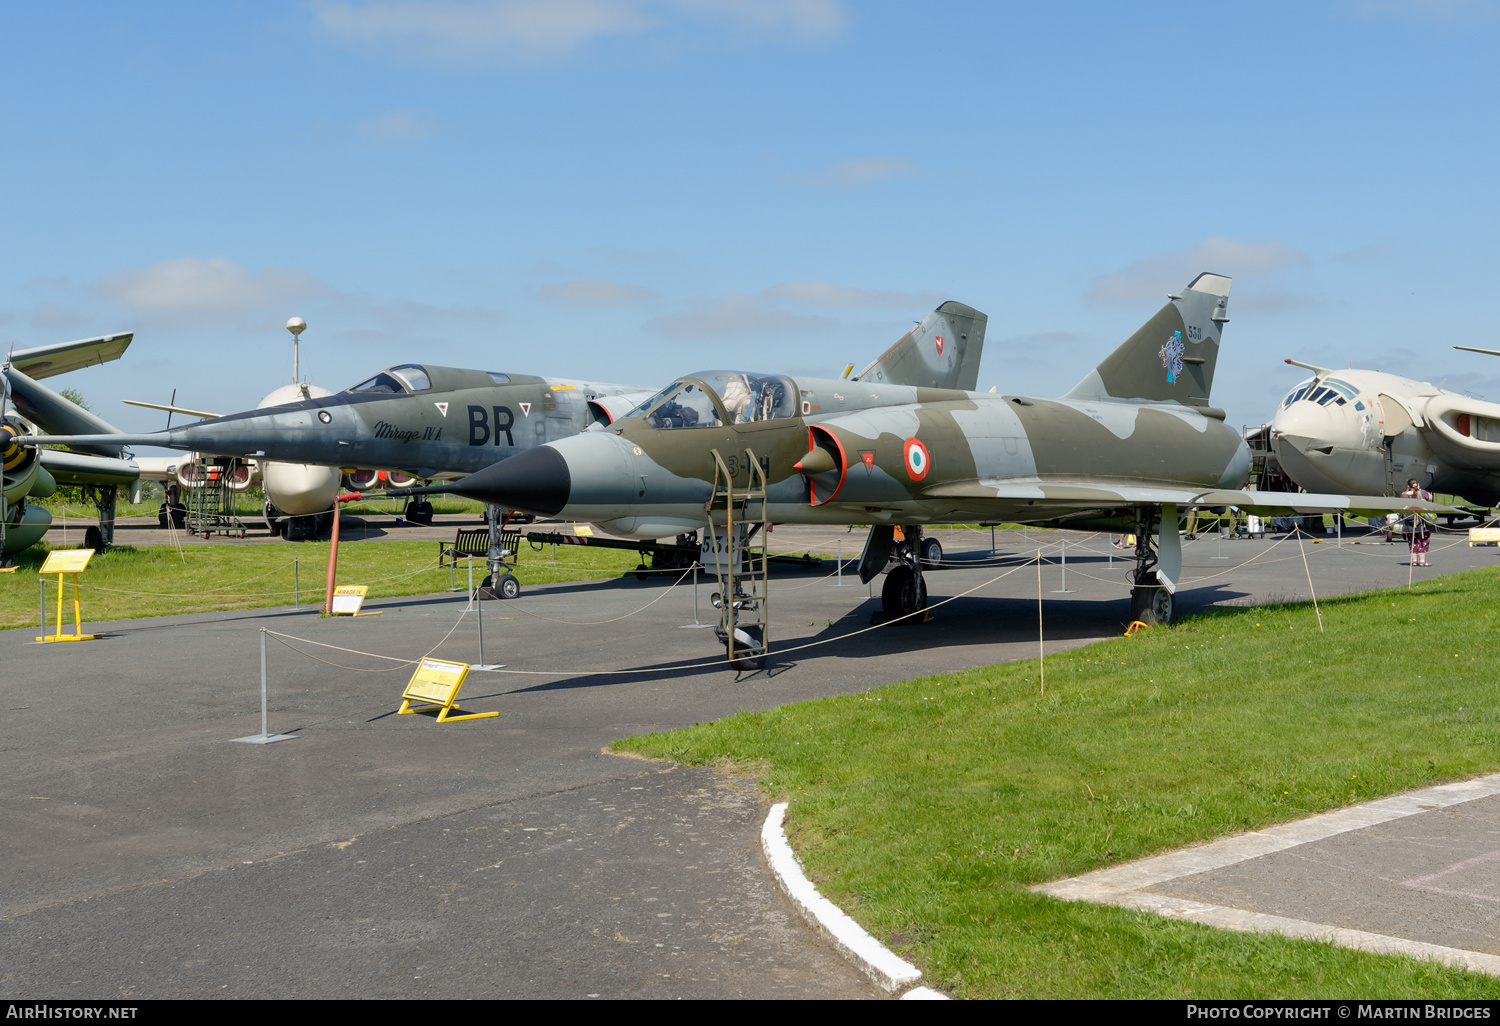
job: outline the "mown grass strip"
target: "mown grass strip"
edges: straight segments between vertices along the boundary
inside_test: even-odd
[[[226,541],[216,544],[188,543],[182,557],[172,546],[118,546],[95,556],[80,579],[84,618],[92,622],[193,612],[289,605],[294,601],[294,558],[299,564],[301,604],[316,607],[322,602],[329,543],[317,542],[281,545],[239,545]],[[378,541],[340,546],[338,584],[368,584],[368,599],[438,592],[449,587],[450,570],[437,568],[437,545],[431,541]],[[551,555],[524,549],[517,573],[523,585],[615,577],[634,570],[640,559],[634,552],[568,546],[553,563]],[[17,554],[18,572],[0,575],[0,629],[38,624],[38,571],[50,548],[45,543]],[[56,577],[47,578],[48,622],[55,612]],[[467,586],[467,564],[462,561],[453,577],[460,588]],[[65,598],[64,620],[71,620],[71,580]],[[484,578],[483,560],[475,560],[475,585]]]
[[[1403,958],[1374,956],[1315,943],[1237,934],[1118,909],[1062,902],[1028,892],[1030,885],[1204,840],[1500,767],[1500,675],[1491,635],[1500,612],[1500,570],[1483,568],[1402,590],[1325,600],[1321,636],[1310,604],[1216,611],[1164,628],[1048,656],[1046,697],[1039,695],[1037,663],[1030,661],[914,680],[858,695],[818,700],[619,742],[616,748],[695,764],[726,762],[757,767],[769,792],[790,798],[789,831],[805,865],[828,897],[925,970],[932,984],[966,997],[1500,997],[1500,980]]]

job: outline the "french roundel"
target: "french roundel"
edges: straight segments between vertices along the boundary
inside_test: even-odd
[[[906,468],[909,476],[913,481],[920,481],[927,475],[930,465],[930,457],[926,446],[916,438],[912,437],[907,439],[904,444],[904,456]]]

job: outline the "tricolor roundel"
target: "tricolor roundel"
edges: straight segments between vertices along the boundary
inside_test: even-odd
[[[921,481],[927,475],[930,465],[930,457],[927,449],[923,443],[913,436],[904,442],[904,458],[906,469],[910,478],[914,481]]]

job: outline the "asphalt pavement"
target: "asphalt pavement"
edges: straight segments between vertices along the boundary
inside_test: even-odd
[[[928,577],[934,608],[930,623],[883,625],[876,591],[824,568],[775,572],[772,588],[772,662],[764,673],[737,673],[718,664],[711,631],[695,629],[692,580],[668,576],[528,587],[517,601],[483,603],[486,656],[506,668],[472,674],[460,698],[468,711],[499,710],[499,718],[443,724],[395,713],[410,666],[374,657],[478,659],[478,627],[462,596],[445,593],[367,603],[382,616],[330,619],[290,607],[86,624],[102,641],[37,646],[35,628],[0,632],[0,695],[7,713],[0,759],[7,781],[0,865],[0,991],[8,997],[876,997],[880,993],[819,939],[772,884],[757,843],[765,800],[742,778],[602,754],[614,739],[823,695],[846,694],[913,677],[1036,655],[1038,591],[1049,652],[1119,633],[1128,617],[1128,564],[1103,536],[998,532],[941,531],[946,566]],[[1309,573],[1319,596],[1380,587],[1497,561],[1497,551],[1438,535],[1430,569],[1412,568],[1398,546],[1204,539],[1187,544],[1179,609],[1304,597]],[[863,534],[840,529],[777,528],[773,550],[857,553]],[[270,728],[297,738],[265,747],[231,741],[259,731],[259,632],[269,632]],[[1028,560],[1039,546],[1049,555],[1040,583]],[[709,617],[707,580],[698,586],[698,620]],[[1065,581],[1057,541],[1069,538]]]

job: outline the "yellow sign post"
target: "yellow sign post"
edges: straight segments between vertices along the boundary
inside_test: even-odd
[[[361,607],[368,590],[367,586],[359,585],[337,586],[333,593],[331,615],[348,615],[352,616],[369,615],[381,615],[381,611],[361,612]]]
[[[95,552],[92,548],[72,550],[52,550],[39,571],[39,576],[56,574],[58,591],[57,604],[57,625],[55,635],[46,635],[43,623],[44,635],[37,638],[38,642],[48,643],[53,642],[95,640],[101,635],[81,634],[81,614],[78,590],[78,574],[84,571]],[[73,580],[75,631],[69,635],[62,634],[64,575],[71,575]]]
[[[430,659],[422,659],[403,693],[403,703],[398,712],[402,714],[440,710],[436,722],[494,717],[499,715],[498,711],[457,715],[450,715],[461,708],[455,700],[470,668],[469,664]],[[412,708],[413,702],[422,703],[422,708]]]

